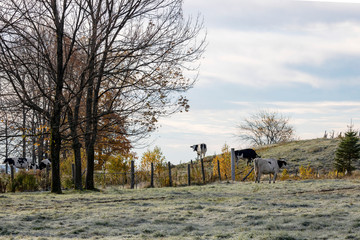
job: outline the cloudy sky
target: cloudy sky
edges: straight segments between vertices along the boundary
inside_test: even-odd
[[[187,94],[191,107],[189,113],[181,113],[160,120],[161,126],[151,139],[149,147],[136,150],[140,158],[143,152],[156,146],[160,147],[167,160],[175,164],[197,158],[190,148],[191,144],[206,143],[208,147],[207,155],[221,153],[222,146],[226,143],[232,148],[238,149],[252,146],[234,137],[238,132],[237,126],[246,118],[262,110],[276,111],[290,118],[290,124],[294,126],[297,139],[308,139],[322,137],[325,130],[338,132],[345,131],[351,120],[357,130],[360,126],[360,1],[340,1],[248,0],[185,0],[184,9],[185,13],[194,16],[200,14],[204,19],[208,45],[202,60],[197,84]]]

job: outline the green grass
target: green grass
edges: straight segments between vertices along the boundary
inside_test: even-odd
[[[360,239],[360,180],[348,180],[328,180],[280,181],[275,184],[262,183],[256,184],[250,182],[218,183],[202,186],[130,190],[119,188],[109,188],[100,192],[87,192],[65,191],[65,194],[57,195],[46,193],[8,193],[0,195],[0,239]]]

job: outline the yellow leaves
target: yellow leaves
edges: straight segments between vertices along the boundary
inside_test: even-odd
[[[287,170],[288,169],[284,169],[281,174],[280,179],[280,180],[284,181],[282,180],[288,180],[290,178],[289,173]]]
[[[222,149],[222,154],[220,155],[218,155],[214,158],[212,163],[213,167],[213,171],[214,175],[218,175],[218,162],[219,160],[220,168],[220,173],[222,178],[226,177],[224,178],[230,179],[231,177],[231,153],[227,144],[225,144]]]
[[[126,172],[130,169],[131,163],[131,161],[135,159],[134,155],[133,154],[129,154],[125,156],[120,155],[114,156],[108,156],[107,160],[107,164],[106,169],[111,173],[121,173]]]
[[[300,166],[299,170],[299,174],[302,179],[306,179],[313,178],[315,177],[315,173],[314,169],[311,168],[309,163],[309,166],[308,164],[307,168],[306,168],[302,166]]]
[[[162,153],[160,148],[157,146],[156,145],[153,151],[151,151],[149,150],[143,154],[140,165],[141,169],[145,171],[150,171],[151,169],[151,163],[155,164],[154,165],[154,171],[159,174],[162,171],[166,168],[166,160]]]

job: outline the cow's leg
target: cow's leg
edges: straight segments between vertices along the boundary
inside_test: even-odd
[[[257,177],[257,182],[260,183],[261,173],[259,171]]]
[[[269,175],[269,185],[271,182],[271,172]]]
[[[274,184],[277,176],[277,173],[274,173],[273,182]]]

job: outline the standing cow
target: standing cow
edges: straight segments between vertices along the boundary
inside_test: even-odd
[[[11,166],[15,166],[17,168],[21,169],[25,169],[29,168],[32,162],[30,159],[24,158],[6,158],[3,163],[5,164],[7,163]]]
[[[193,149],[193,151],[196,151],[197,153],[198,158],[201,157],[199,158],[204,158],[207,150],[207,148],[206,144],[202,143],[201,144],[197,144],[189,147]]]
[[[36,164],[32,162],[32,160],[25,158],[6,158],[3,163],[5,164],[7,163],[11,166],[15,166],[16,168],[23,169],[32,169],[35,171],[36,169],[40,169],[40,170],[44,169],[48,166],[51,166],[51,162],[49,159],[45,159],[41,161],[39,165]]]
[[[287,164],[285,160],[266,159],[260,158],[259,158],[254,159],[255,181],[256,184],[256,182],[260,183],[260,179],[262,174],[269,174],[269,183],[271,183],[271,174],[273,174],[273,183],[275,183],[276,178],[278,173],[279,173],[281,167]]]
[[[247,159],[247,165],[249,165],[253,159],[257,158],[261,158],[260,157],[255,151],[256,150],[250,149],[245,149],[241,150],[235,150],[235,158],[238,164],[238,160],[241,159]]]

